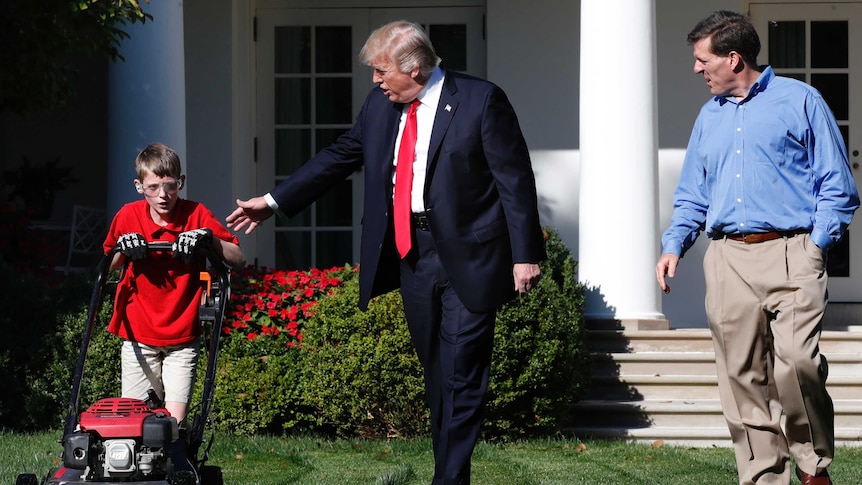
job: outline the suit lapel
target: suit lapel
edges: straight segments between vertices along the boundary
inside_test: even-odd
[[[387,191],[389,200],[391,203],[392,195],[392,179],[395,145],[402,111],[404,104],[400,103],[393,103],[387,100],[386,101],[390,108],[386,110],[385,120],[381,120],[385,131],[383,143],[381,145],[383,152],[379,154],[379,158],[382,162],[378,168],[379,172],[384,184],[389,190]]]
[[[433,171],[437,163],[440,147],[454,117],[459,103],[455,96],[457,92],[457,86],[453,75],[447,70],[436,112],[429,145],[427,164],[428,177],[426,177],[426,182],[431,179],[430,175]]]

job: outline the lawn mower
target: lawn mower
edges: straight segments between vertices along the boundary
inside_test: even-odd
[[[91,297],[87,321],[72,383],[70,399],[62,439],[62,466],[50,472],[40,481],[34,473],[19,474],[15,485],[72,485],[98,483],[105,485],[117,484],[176,485],[222,485],[221,469],[206,464],[214,436],[210,436],[208,447],[202,448],[214,397],[217,357],[224,310],[230,294],[229,270],[225,263],[209,248],[201,249],[208,261],[207,270],[201,273],[203,289],[199,314],[205,335],[209,333],[205,379],[200,403],[190,407],[189,414],[191,425],[189,429],[180,429],[176,420],[164,407],[156,393],[151,391],[147,400],[112,397],[101,399],[78,415],[81,386],[88,349],[100,306],[102,292],[107,282],[111,262],[118,249],[114,248],[101,261]],[[172,252],[172,244],[165,242],[148,243],[147,252]]]

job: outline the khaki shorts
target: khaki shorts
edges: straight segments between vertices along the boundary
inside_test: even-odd
[[[148,398],[147,390],[152,389],[166,402],[188,403],[192,397],[199,353],[199,342],[196,340],[185,345],[162,347],[153,347],[136,342],[127,341],[123,343],[121,355],[122,361],[122,397],[135,398],[144,400]]]

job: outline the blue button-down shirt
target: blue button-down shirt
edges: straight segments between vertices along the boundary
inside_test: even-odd
[[[723,234],[742,234],[778,231],[810,231],[812,241],[826,251],[839,240],[859,205],[859,198],[848,161],[847,152],[835,118],[818,91],[806,84],[790,78],[776,76],[768,65],[744,99],[738,103],[734,97],[717,96],[703,106],[694,125],[674,198],[674,210],[670,226],[662,236],[663,252],[682,256],[704,229],[709,237],[719,237]]]

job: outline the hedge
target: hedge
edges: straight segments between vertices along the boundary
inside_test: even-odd
[[[235,434],[316,432],[333,436],[370,438],[423,436],[429,431],[421,368],[409,339],[398,291],[373,299],[367,312],[357,310],[358,290],[357,268],[347,267],[305,271],[283,271],[249,267],[233,275],[231,300],[226,311],[217,371],[217,383],[212,418],[216,430]],[[570,405],[586,392],[589,381],[589,354],[583,340],[583,288],[576,280],[576,262],[557,235],[549,231],[546,243],[549,259],[541,264],[543,276],[535,290],[510,302],[498,312],[485,428],[485,439],[510,439],[555,433],[564,425]],[[61,424],[69,393],[69,385],[88,308],[67,304],[63,309],[51,308],[41,325],[32,325],[12,343],[0,348],[0,367],[11,381],[23,405],[0,400],[1,426],[11,429],[55,429]],[[105,293],[89,354],[82,405],[119,392],[119,339],[103,331],[111,312],[112,288]],[[15,287],[27,287],[19,282],[7,285],[8,299],[30,297],[33,303],[20,300],[27,306],[44,306],[44,299],[31,289],[16,297]],[[201,365],[193,405],[199,400],[204,369]],[[6,321],[22,317],[7,314]]]

